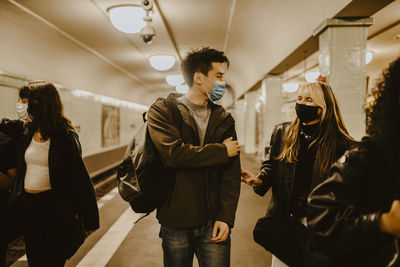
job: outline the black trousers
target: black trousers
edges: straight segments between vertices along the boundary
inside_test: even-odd
[[[19,200],[21,203],[21,223],[24,236],[28,261],[30,267],[36,267],[51,266],[53,267],[64,266],[66,259],[65,251],[62,240],[60,237],[63,229],[59,229],[58,217],[57,202],[53,191],[49,190],[41,193],[35,194],[24,193],[23,197]]]
[[[279,217],[263,217],[258,220],[253,232],[254,240],[268,251],[269,251],[290,267],[304,267],[306,259],[306,251],[308,240],[308,229],[302,224],[289,218]]]

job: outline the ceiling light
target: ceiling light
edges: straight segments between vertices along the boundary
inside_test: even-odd
[[[370,63],[373,57],[373,52],[369,50],[367,50],[366,53],[366,64]]]
[[[153,55],[155,56],[150,56],[149,60],[152,67],[156,69],[157,70],[164,71],[169,69],[173,67],[175,63],[175,57],[170,55]]]
[[[143,19],[146,15],[145,11],[141,7],[137,6],[129,5],[124,5],[122,6],[118,6],[112,7],[107,10],[112,24],[116,28],[120,31],[126,33],[136,33],[140,32],[142,28],[147,25]]]
[[[184,79],[182,75],[170,75],[166,77],[166,80],[168,84],[172,86],[176,86],[181,85],[184,81]]]
[[[299,86],[299,84],[297,83],[284,83],[283,86],[284,90],[290,93],[293,92],[297,91]]]
[[[400,33],[399,33],[395,35],[394,34],[393,39],[400,39]]]
[[[189,89],[188,85],[180,85],[176,86],[176,91],[179,93],[185,94],[187,93]]]
[[[320,72],[316,71],[317,72],[309,72],[305,73],[305,78],[308,82],[312,83],[316,82],[319,76],[320,76]]]

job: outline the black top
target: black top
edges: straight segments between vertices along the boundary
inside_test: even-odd
[[[301,125],[299,131],[300,146],[298,156],[298,160],[296,164],[294,183],[293,192],[290,199],[290,211],[292,216],[296,219],[301,218],[306,216],[306,211],[305,209],[306,205],[307,197],[311,190],[311,184],[313,172],[313,167],[315,159],[316,153],[316,148],[310,148],[309,150],[309,145],[315,140],[319,125],[318,123],[314,125]]]
[[[360,144],[349,150],[333,166],[327,179],[313,190],[309,197],[309,205],[312,210],[309,217],[309,226],[313,234],[310,243],[309,258],[312,263],[308,266],[338,266],[342,267],[353,266],[400,266],[399,241],[394,236],[381,232],[379,224],[380,214],[389,211],[394,200],[400,199],[399,162],[400,162],[399,145],[392,140],[383,140],[365,137]]]
[[[10,169],[16,168],[16,144],[17,146],[16,140],[0,132],[0,171],[5,172]]]

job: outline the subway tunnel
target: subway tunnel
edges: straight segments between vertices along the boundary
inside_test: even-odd
[[[268,151],[274,125],[294,119],[298,91],[304,84],[322,79],[332,87],[338,101],[347,130],[358,141],[365,135],[365,116],[363,109],[368,96],[388,64],[400,56],[400,0],[310,0],[306,1],[248,0],[168,0],[57,0],[0,0],[0,118],[18,119],[15,109],[18,98],[18,89],[27,82],[41,80],[52,82],[56,87],[63,103],[65,116],[70,119],[82,146],[82,158],[95,187],[100,215],[100,228],[88,237],[81,247],[64,266],[163,266],[163,252],[159,235],[160,227],[154,213],[135,224],[140,215],[132,211],[128,203],[120,198],[116,185],[116,169],[121,162],[128,144],[143,124],[143,115],[158,98],[165,98],[171,92],[187,94],[189,87],[183,78],[180,66],[188,52],[208,46],[225,52],[231,63],[225,71],[226,93],[217,103],[233,116],[240,149],[241,167],[257,173]],[[262,197],[256,195],[248,185],[242,183],[235,224],[231,234],[231,266],[271,266],[271,254],[253,241],[253,229],[258,219],[265,215],[271,192]],[[10,243],[6,260],[7,266],[28,266],[22,238]],[[133,13],[124,18],[123,7],[131,8]],[[199,265],[194,258],[194,267]]]

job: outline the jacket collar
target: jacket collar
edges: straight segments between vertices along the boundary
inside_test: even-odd
[[[229,117],[231,118],[233,124],[233,119],[230,114],[231,113],[226,112],[224,108],[220,105],[216,104],[209,100],[208,104],[211,110],[210,118],[208,124],[205,137],[205,144],[212,137],[218,127]],[[197,127],[193,117],[191,116],[189,111],[187,107],[182,103],[175,100],[184,95],[182,94],[176,93],[172,93],[168,95],[167,99],[176,102],[180,111],[181,111],[183,121],[192,128],[194,132],[198,134]]]

